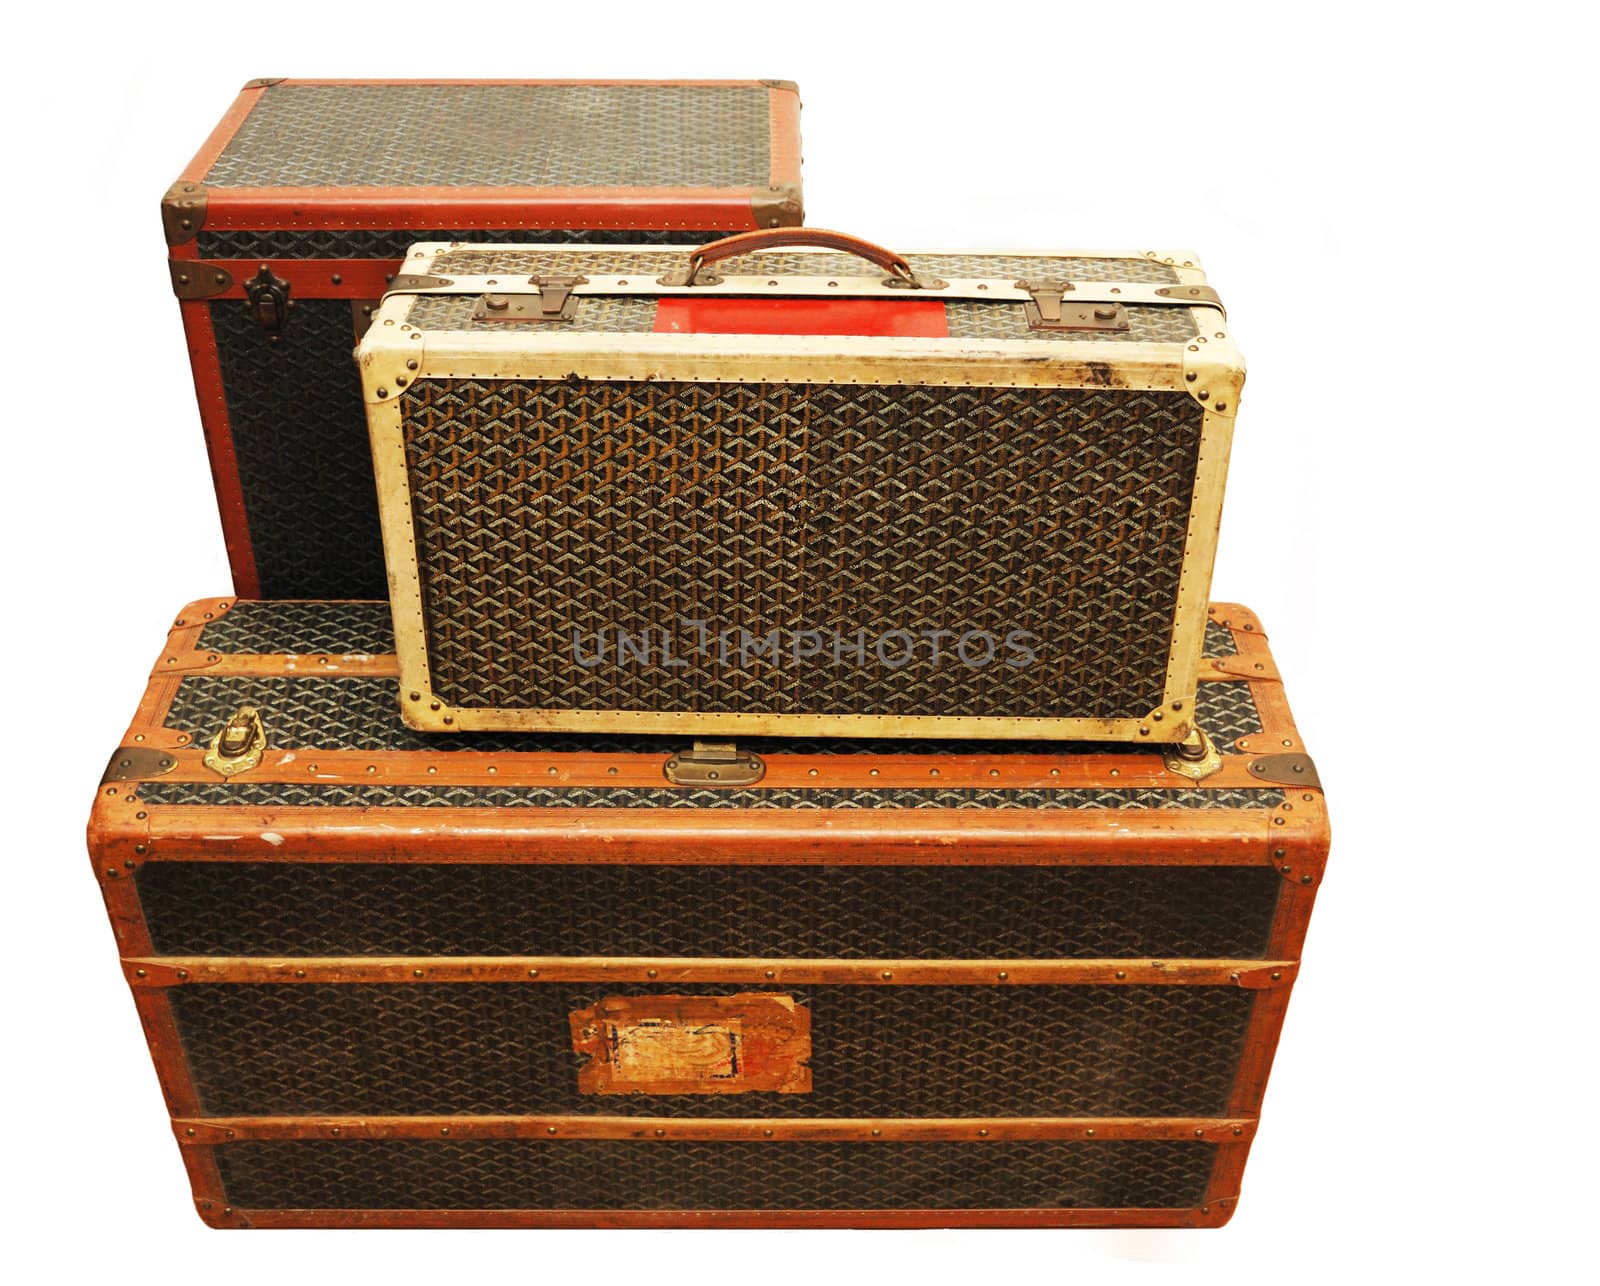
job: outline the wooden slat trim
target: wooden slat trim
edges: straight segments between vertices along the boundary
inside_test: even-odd
[[[813,1119],[771,1118],[685,1119],[681,1117],[467,1116],[432,1115],[424,1116],[350,1117],[335,1116],[179,1117],[173,1120],[174,1135],[185,1148],[259,1140],[470,1140],[475,1139],[697,1141],[876,1141],[1189,1140],[1226,1144],[1253,1137],[1257,1125],[1253,1117],[1115,1118],[933,1118]]]
[[[201,1211],[213,1227],[266,1228],[729,1228],[939,1228],[978,1227],[1013,1228],[1046,1227],[1118,1228],[1220,1227],[1232,1216],[1232,1200],[1193,1209],[956,1209],[813,1211],[421,1210],[253,1210]]]
[[[1267,810],[1235,811],[1230,831],[1218,825],[1216,815],[1136,810],[993,811],[993,817],[953,810],[826,814],[814,811],[498,809],[439,808],[398,810],[151,807],[147,852],[169,860],[447,861],[721,864],[917,864],[1254,865],[1267,863],[1276,833]]]
[[[1290,961],[1208,959],[1006,960],[879,960],[604,957],[173,957],[153,956],[123,960],[124,973],[136,991],[185,985],[260,984],[566,983],[570,982],[903,985],[1119,985],[1236,986],[1254,990],[1289,987],[1298,965]]]

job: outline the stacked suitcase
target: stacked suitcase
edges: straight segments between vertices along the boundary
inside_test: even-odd
[[[203,1219],[215,1226],[862,1225],[1218,1225],[1230,1218],[1328,846],[1327,812],[1259,622],[1245,607],[1205,602],[1241,370],[1218,301],[1191,255],[899,255],[798,221],[798,108],[791,85],[253,86],[172,195],[166,219],[234,566],[237,593],[183,608],[97,796],[89,847]],[[610,186],[575,195],[587,134],[561,126],[604,101],[649,163],[610,145]],[[351,520],[339,552],[297,551],[293,494]],[[468,112],[505,123],[490,158],[441,125],[420,162],[412,123]],[[384,122],[335,146],[308,121],[344,112]],[[428,182],[444,185],[415,212],[372,185]],[[267,401],[287,452],[250,440]],[[213,269],[210,297],[183,291]]]

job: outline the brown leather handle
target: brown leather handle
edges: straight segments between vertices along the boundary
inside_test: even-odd
[[[706,265],[749,252],[777,248],[811,247],[837,250],[863,258],[888,272],[901,283],[914,288],[922,286],[903,257],[881,246],[844,233],[808,227],[788,227],[777,229],[751,231],[730,236],[701,246],[692,252],[687,269],[681,276],[674,276],[668,284],[694,286],[699,273]]]

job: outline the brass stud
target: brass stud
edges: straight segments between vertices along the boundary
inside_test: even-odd
[[[1009,977],[1009,973],[1006,971],[1000,971],[997,976],[999,981],[1008,981]]]
[[[297,969],[295,973],[296,979],[304,979],[306,976],[306,971],[303,969]]]
[[[537,978],[540,971],[536,968],[531,968],[527,971],[530,978]]]
[[[1218,400],[1215,404],[1215,409],[1220,412],[1227,410],[1227,402]]]
[[[656,1137],[664,1137],[666,1133],[665,1129],[661,1128],[657,1128],[654,1132]]]
[[[557,1132],[557,1127],[553,1126],[549,1126],[547,1129],[547,1134],[551,1135],[555,1135]]]
[[[376,390],[376,395],[381,398],[388,396],[388,388],[380,386]]]
[[[1273,971],[1270,976],[1272,981],[1280,981],[1282,977],[1281,971]]]
[[[1232,1135],[1236,1137],[1242,1136],[1243,1128],[1239,1126],[1232,1127]]]
[[[147,971],[141,968],[135,971],[135,976],[140,979],[143,979],[147,977]]]
[[[768,969],[763,972],[766,979],[771,980],[775,978],[775,970],[771,969]]]
[[[1309,874],[1301,877],[1300,881],[1302,885],[1308,886],[1313,883],[1313,877]]]
[[[988,1137],[990,1131],[986,1128],[980,1128],[978,1132],[980,1137]]]
[[[1085,1131],[1085,1137],[1095,1137],[1097,1131],[1093,1128],[1087,1128]]]
[[[407,369],[413,371],[417,370],[419,365],[418,361],[415,359],[408,359],[406,363]]]
[[[1280,859],[1286,856],[1286,848],[1282,847],[1274,848],[1274,857]]]
[[[888,970],[884,970],[881,975],[882,979],[886,981],[891,980],[893,976],[892,971]]]
[[[455,722],[452,716],[447,715],[443,717],[442,722],[446,725],[451,725]]]
[[[184,1134],[188,1137],[194,1137],[196,1133],[195,1129],[192,1127],[187,1127]]]
[[[180,981],[186,981],[189,977],[188,971],[182,969],[178,969],[176,975]]]
[[[774,1132],[771,1128],[763,1130],[764,1137],[769,1138],[773,1137]]]
[[[658,971],[653,968],[647,970],[647,977],[654,980],[658,975]]]
[[[1126,970],[1117,970],[1115,976],[1119,980],[1125,980],[1127,976]]]
[[[882,1132],[880,1128],[872,1128],[871,1133],[872,1137],[881,1137]]]
[[[819,770],[815,768],[808,769],[808,776],[813,777],[817,777],[819,774]]]
[[[424,972],[421,968],[413,970],[413,977],[420,978],[424,976]]]
[[[1193,1131],[1195,1138],[1203,1138],[1205,1134],[1204,1128],[1197,1128]]]
[[[440,1129],[440,1134],[446,1136],[450,1133],[450,1126],[442,1126]]]

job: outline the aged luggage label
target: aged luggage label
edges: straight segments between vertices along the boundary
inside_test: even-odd
[[[578,1071],[581,1093],[719,1094],[758,1091],[795,1093],[811,1090],[809,1011],[784,994],[747,993],[725,996],[612,996],[569,1014],[574,1050],[586,1060]]]

